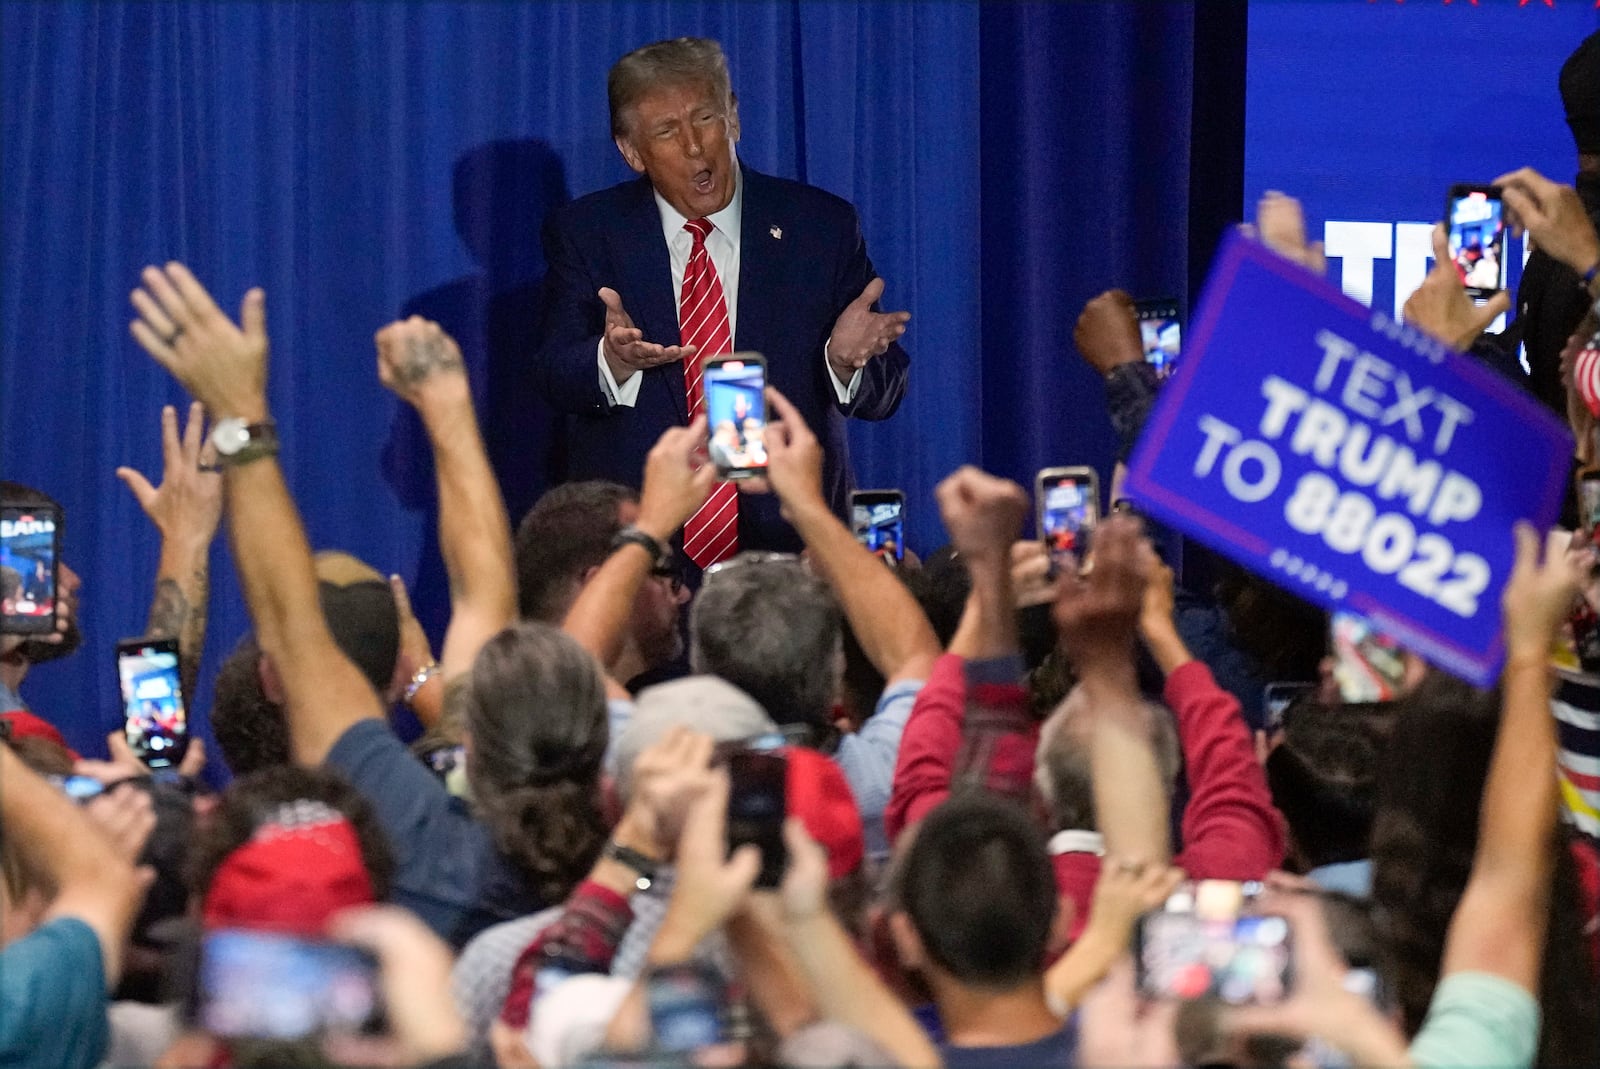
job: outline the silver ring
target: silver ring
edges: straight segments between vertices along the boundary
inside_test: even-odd
[[[169,348],[184,334],[186,328],[181,325],[175,325],[173,331],[167,336],[162,339]]]

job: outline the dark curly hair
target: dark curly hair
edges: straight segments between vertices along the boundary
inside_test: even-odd
[[[263,692],[259,672],[261,651],[253,633],[247,633],[227,656],[219,668],[215,683],[211,722],[213,733],[226,764],[236,777],[292,763],[292,753],[286,716],[282,707],[270,701]]]
[[[1386,983],[1397,999],[1408,1035],[1420,1029],[1438,981],[1448,927],[1468,881],[1478,840],[1480,804],[1498,727],[1501,702],[1500,691],[1482,691],[1435,671],[1397,705],[1393,735],[1380,771],[1372,840],[1374,917],[1379,935],[1379,958]],[[1600,1004],[1583,929],[1576,870],[1569,847],[1569,832],[1563,827],[1557,850],[1539,992],[1543,1021],[1535,1064],[1542,1066],[1591,1066],[1600,1063],[1600,1041],[1593,1024],[1600,1019]]]
[[[260,825],[285,804],[301,800],[320,802],[344,815],[353,825],[376,899],[385,900],[389,895],[396,866],[391,847],[370,802],[338,774],[325,770],[285,765],[263,769],[236,780],[219,797],[217,807],[209,820],[202,823],[189,860],[188,883],[192,894],[203,898],[223,861],[235,850],[251,840]]]
[[[485,645],[467,676],[446,696],[451,715],[459,717],[471,738],[466,771],[477,811],[487,825],[500,852],[525,874],[530,886],[546,903],[561,902],[592,866],[609,832],[601,804],[600,778],[609,736],[604,682],[595,660],[567,634],[547,624],[525,622],[503,630]]]

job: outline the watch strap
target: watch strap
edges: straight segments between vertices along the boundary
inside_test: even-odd
[[[243,465],[264,457],[276,455],[279,451],[279,441],[275,421],[269,419],[245,425],[244,430],[248,439],[242,447],[231,453],[218,451],[217,464],[226,467]]]
[[[637,873],[639,878],[636,884],[637,890],[645,890],[656,880],[659,867],[659,862],[632,848],[618,843],[614,840],[608,840],[602,854],[607,858],[621,864]]]
[[[629,525],[619,530],[612,540],[611,547],[613,553],[627,545],[637,545],[645,549],[650,554],[654,564],[659,565],[668,558],[669,548],[658,539],[633,525]]]

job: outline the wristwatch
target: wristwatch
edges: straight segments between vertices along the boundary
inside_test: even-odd
[[[211,433],[211,440],[217,451],[219,464],[226,466],[238,466],[266,456],[276,455],[280,448],[275,422],[270,419],[251,424],[239,416],[218,420]]]
[[[621,529],[614,537],[610,546],[613,552],[629,544],[637,545],[645,549],[651,555],[654,566],[659,566],[667,562],[670,552],[669,546],[632,524]]]
[[[607,841],[602,853],[606,858],[615,861],[636,872],[635,889],[639,891],[645,891],[656,881],[659,863],[639,851],[617,843],[614,839]]]

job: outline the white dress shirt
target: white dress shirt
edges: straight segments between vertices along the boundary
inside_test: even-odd
[[[707,252],[721,282],[726,306],[730,338],[737,340],[737,324],[743,179],[735,159],[735,189],[729,205],[707,217],[713,228],[705,240]],[[661,220],[664,239],[668,247],[675,299],[681,298],[685,271],[693,246],[693,234],[684,228],[687,220],[656,191],[654,197]],[[635,407],[643,375],[636,371],[620,383],[616,381],[606,360],[603,334],[597,350],[601,389],[611,406]],[[858,392],[863,372],[857,369],[847,384],[841,383],[829,365],[829,378],[841,404],[848,404]]]

